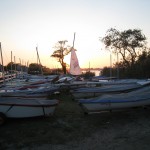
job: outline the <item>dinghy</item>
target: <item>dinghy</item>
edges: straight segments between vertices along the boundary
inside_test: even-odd
[[[50,100],[39,98],[33,99],[35,98],[20,98],[0,97],[0,124],[3,124],[5,120],[5,118],[25,118],[32,117],[45,116],[49,116],[53,114],[56,106],[58,105],[59,101],[55,99],[54,100]]]
[[[87,113],[92,112],[109,111],[114,110],[121,109],[121,110],[126,108],[141,107],[145,106],[150,105],[150,86],[146,87],[144,87],[135,91],[134,91],[127,93],[118,94],[110,95],[104,95],[100,97],[91,98],[87,99],[81,99],[79,100],[79,104],[82,106],[83,110]]]
[[[101,96],[105,94],[111,94],[122,93],[126,93],[137,89],[142,87],[143,86],[145,85],[135,84],[130,84],[128,85],[110,85],[98,87],[93,87],[79,88],[75,90],[72,90],[71,93],[73,95],[74,99],[87,98]]]

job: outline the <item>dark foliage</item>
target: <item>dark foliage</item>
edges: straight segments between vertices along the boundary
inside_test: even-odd
[[[117,65],[116,63],[112,69],[111,67],[112,72],[112,76],[116,76],[116,77],[118,76],[117,71],[118,69],[119,71],[119,78],[140,78],[138,79],[143,78],[141,79],[146,78],[150,78],[150,52],[148,51],[149,52],[144,51],[140,56],[139,54],[138,60],[134,63],[135,64],[129,67],[126,67],[123,62],[121,62]],[[106,76],[110,76],[110,68],[106,67],[104,67],[101,73]]]
[[[142,31],[138,29],[135,29],[131,30],[131,29],[123,31],[122,32],[117,30],[118,29],[110,28],[106,33],[105,38],[104,36],[101,40],[104,44],[107,50],[109,50],[108,49],[114,53],[120,54],[122,57],[125,66],[126,65],[128,67],[133,66],[135,62],[137,59],[139,54],[147,49],[145,48],[146,44],[146,38],[144,34],[142,34]]]

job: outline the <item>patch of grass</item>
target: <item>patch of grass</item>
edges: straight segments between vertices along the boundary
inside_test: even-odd
[[[76,101],[72,100],[72,96],[70,94],[62,93],[59,95],[54,95],[48,98],[52,99],[55,98],[61,100],[55,111],[54,115],[50,117],[45,118],[41,117],[39,118],[23,119],[10,119],[5,125],[0,127],[0,146],[1,150],[14,147],[14,149],[20,149],[25,146],[29,146],[47,144],[63,144],[74,140],[79,141],[86,137],[90,137],[94,133],[100,130],[108,132],[109,129],[114,127],[122,129],[122,125],[123,126],[134,121],[139,117],[148,121],[149,121],[149,115],[148,111],[142,112],[138,112],[140,113],[135,112],[135,116],[132,111],[132,117],[130,112],[114,113],[109,113],[89,115],[84,115],[83,111]]]
[[[53,99],[59,99],[60,101],[59,105],[57,107],[53,116],[47,118],[43,118],[19,119],[9,119],[5,125],[1,127],[0,128],[0,134],[1,132],[0,141],[0,145],[5,144],[4,148],[8,147],[6,145],[10,145],[12,144],[16,146],[14,147],[20,147],[26,145],[49,143],[54,144],[61,144],[71,140],[78,139],[83,136],[85,136],[87,132],[86,130],[89,125],[85,119],[84,120],[84,115],[82,110],[78,104],[78,103],[72,100],[72,96],[68,94],[62,94],[58,95],[51,95],[53,96],[48,98]],[[88,135],[89,133],[91,131],[88,131]]]

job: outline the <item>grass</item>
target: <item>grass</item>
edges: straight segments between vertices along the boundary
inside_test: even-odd
[[[104,131],[108,132],[109,129],[114,127],[116,128],[120,128],[125,125],[134,121],[139,117],[144,118],[150,126],[150,118],[149,111],[145,112],[146,111],[139,112],[133,111],[131,116],[131,112],[109,113],[89,115],[84,115],[83,111],[76,101],[72,100],[72,96],[69,94],[60,94],[60,95],[49,97],[52,98],[60,99],[60,103],[57,107],[53,116],[45,118],[43,117],[38,118],[22,119],[9,119],[6,124],[0,127],[0,146],[1,150],[4,150],[8,148],[12,149],[12,147],[15,149],[20,149],[27,146],[31,147],[35,145],[50,144],[64,144],[74,140],[78,141],[82,140],[87,137],[89,137],[94,133],[98,131]]]
[[[40,117],[40,118],[18,119],[9,119],[4,125],[0,127],[0,145],[1,149],[5,149],[12,146],[12,144],[16,148],[20,148],[25,146],[26,145],[39,145],[44,143],[45,144],[62,144],[75,139],[79,139],[80,137],[85,136],[87,135],[87,131],[86,129],[88,124],[84,118],[84,114],[78,103],[72,100],[72,96],[68,94],[60,94],[60,95],[49,97],[51,98],[55,98],[60,100],[60,102],[55,111],[54,115],[46,118]]]

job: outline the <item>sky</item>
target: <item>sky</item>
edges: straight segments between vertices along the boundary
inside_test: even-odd
[[[11,61],[11,51],[12,53],[12,59],[17,63],[21,62],[23,65],[37,62],[36,47],[38,47],[38,51],[41,62],[43,66],[50,68],[56,68],[60,67],[60,65],[55,58],[50,57],[54,51],[54,47],[57,42],[63,40],[69,41],[65,44],[72,46],[73,42],[74,33],[76,33],[74,48],[77,49],[76,53],[79,61],[80,67],[84,68],[88,67],[95,68],[95,67],[100,68],[110,65],[110,51],[105,50],[104,46],[99,39],[105,36],[107,30],[111,28],[115,28],[121,31],[132,29],[141,29],[143,34],[147,37],[148,44],[150,42],[150,23],[149,18],[150,10],[149,8],[150,4],[150,0],[0,0],[0,40],[2,48],[4,65]],[[65,57],[65,61],[70,65],[70,54]],[[116,56],[112,54],[112,63],[116,63]]]

